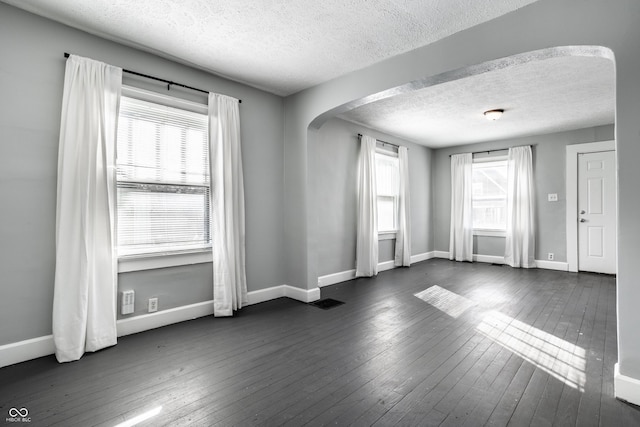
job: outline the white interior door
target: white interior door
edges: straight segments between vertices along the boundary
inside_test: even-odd
[[[612,274],[616,274],[616,206],[615,151],[609,151],[579,154],[578,168],[578,270]]]

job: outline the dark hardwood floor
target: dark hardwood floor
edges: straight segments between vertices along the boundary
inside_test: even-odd
[[[203,318],[121,338],[117,346],[83,357],[80,361],[61,365],[51,356],[0,369],[0,413],[6,414],[11,407],[27,407],[32,425],[89,426],[113,426],[140,415],[156,413],[138,425],[159,426],[255,425],[276,426],[325,425],[512,426],[640,426],[640,408],[613,399],[613,369],[616,358],[615,278],[604,275],[516,269],[479,263],[473,264],[434,259],[405,268],[384,272],[374,279],[358,279],[322,289],[322,297],[346,302],[328,311],[285,298],[244,308],[235,318]]]

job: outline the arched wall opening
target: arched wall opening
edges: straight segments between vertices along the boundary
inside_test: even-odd
[[[541,193],[537,195],[539,208],[536,258],[544,268],[567,270],[566,231],[563,220],[565,216],[564,177],[564,149],[568,145],[614,139],[613,112],[605,124],[527,137],[503,139],[475,144],[461,144],[448,148],[429,148],[341,118],[341,114],[364,105],[400,96],[405,98],[426,88],[482,75],[515,72],[525,66],[546,60],[584,58],[609,64],[606,69],[610,83],[605,89],[614,100],[614,85],[613,54],[611,50],[600,46],[563,46],[527,52],[474,65],[423,78],[343,104],[317,116],[310,124],[307,132],[309,203],[309,262],[319,280],[311,279],[321,286],[353,278],[355,265],[357,162],[359,145],[357,133],[366,133],[385,141],[410,146],[410,187],[417,190],[411,204],[412,232],[412,255],[414,260],[422,260],[437,256],[444,257],[448,251],[449,207],[450,188],[448,162],[449,155],[458,152],[503,148],[510,146],[532,144],[537,146],[534,153],[540,168],[536,181]],[[504,252],[504,238],[476,236],[474,240],[474,253],[480,261],[501,263]],[[380,240],[379,269],[391,268],[394,240]],[[546,205],[546,193],[560,191],[560,203]],[[556,253],[556,262],[547,262],[547,253]]]

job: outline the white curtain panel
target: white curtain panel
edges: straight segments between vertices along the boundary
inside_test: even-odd
[[[411,250],[411,235],[410,212],[409,168],[408,159],[408,147],[400,146],[398,150],[399,166],[399,202],[398,231],[396,235],[395,251],[394,266],[410,266]]]
[[[531,146],[526,146],[509,148],[508,157],[507,224],[505,250],[505,263],[513,267],[535,268],[535,231],[534,212],[535,208],[534,199],[534,182]]]
[[[245,266],[245,219],[243,174],[241,156],[240,124],[238,100],[227,96],[210,93],[208,102],[209,114],[210,169],[211,187],[211,223],[213,267],[214,316],[232,316],[233,312],[247,304],[247,292]]]
[[[376,163],[375,155],[376,151],[376,140],[370,136],[362,135],[361,140],[361,145],[359,163],[358,192],[358,214],[356,260],[356,277],[369,277],[378,274],[378,243]]]
[[[465,153],[463,154],[456,154],[451,156],[451,212],[450,235],[450,244],[449,259],[459,261],[472,261],[473,243],[472,191],[472,153]]]
[[[117,262],[114,245],[115,191],[115,154],[118,111],[123,70],[103,63],[72,55],[67,59],[64,84],[58,162],[56,225],[56,261],[52,325],[56,356],[59,362],[78,360],[85,351],[95,351],[117,344],[116,320]]]

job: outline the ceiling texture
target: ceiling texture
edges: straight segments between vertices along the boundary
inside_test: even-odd
[[[524,63],[432,86],[409,93],[395,96],[361,106],[340,115],[341,119],[360,124],[411,141],[434,148],[550,133],[610,124],[614,122],[615,89],[614,84],[614,64],[608,58],[586,57],[557,57]],[[485,118],[483,112],[492,109],[504,109],[504,115],[497,121],[490,121]]]
[[[177,0],[1,0],[6,3],[105,38],[150,52],[282,96],[286,96],[428,44],[528,5],[535,0]],[[558,58],[487,73],[450,82],[365,105],[340,116],[344,119],[431,147],[438,147],[535,134],[613,123],[614,107],[613,64],[605,60],[593,58]],[[499,121],[489,122],[482,117],[482,112],[492,108],[505,108],[505,114]]]

